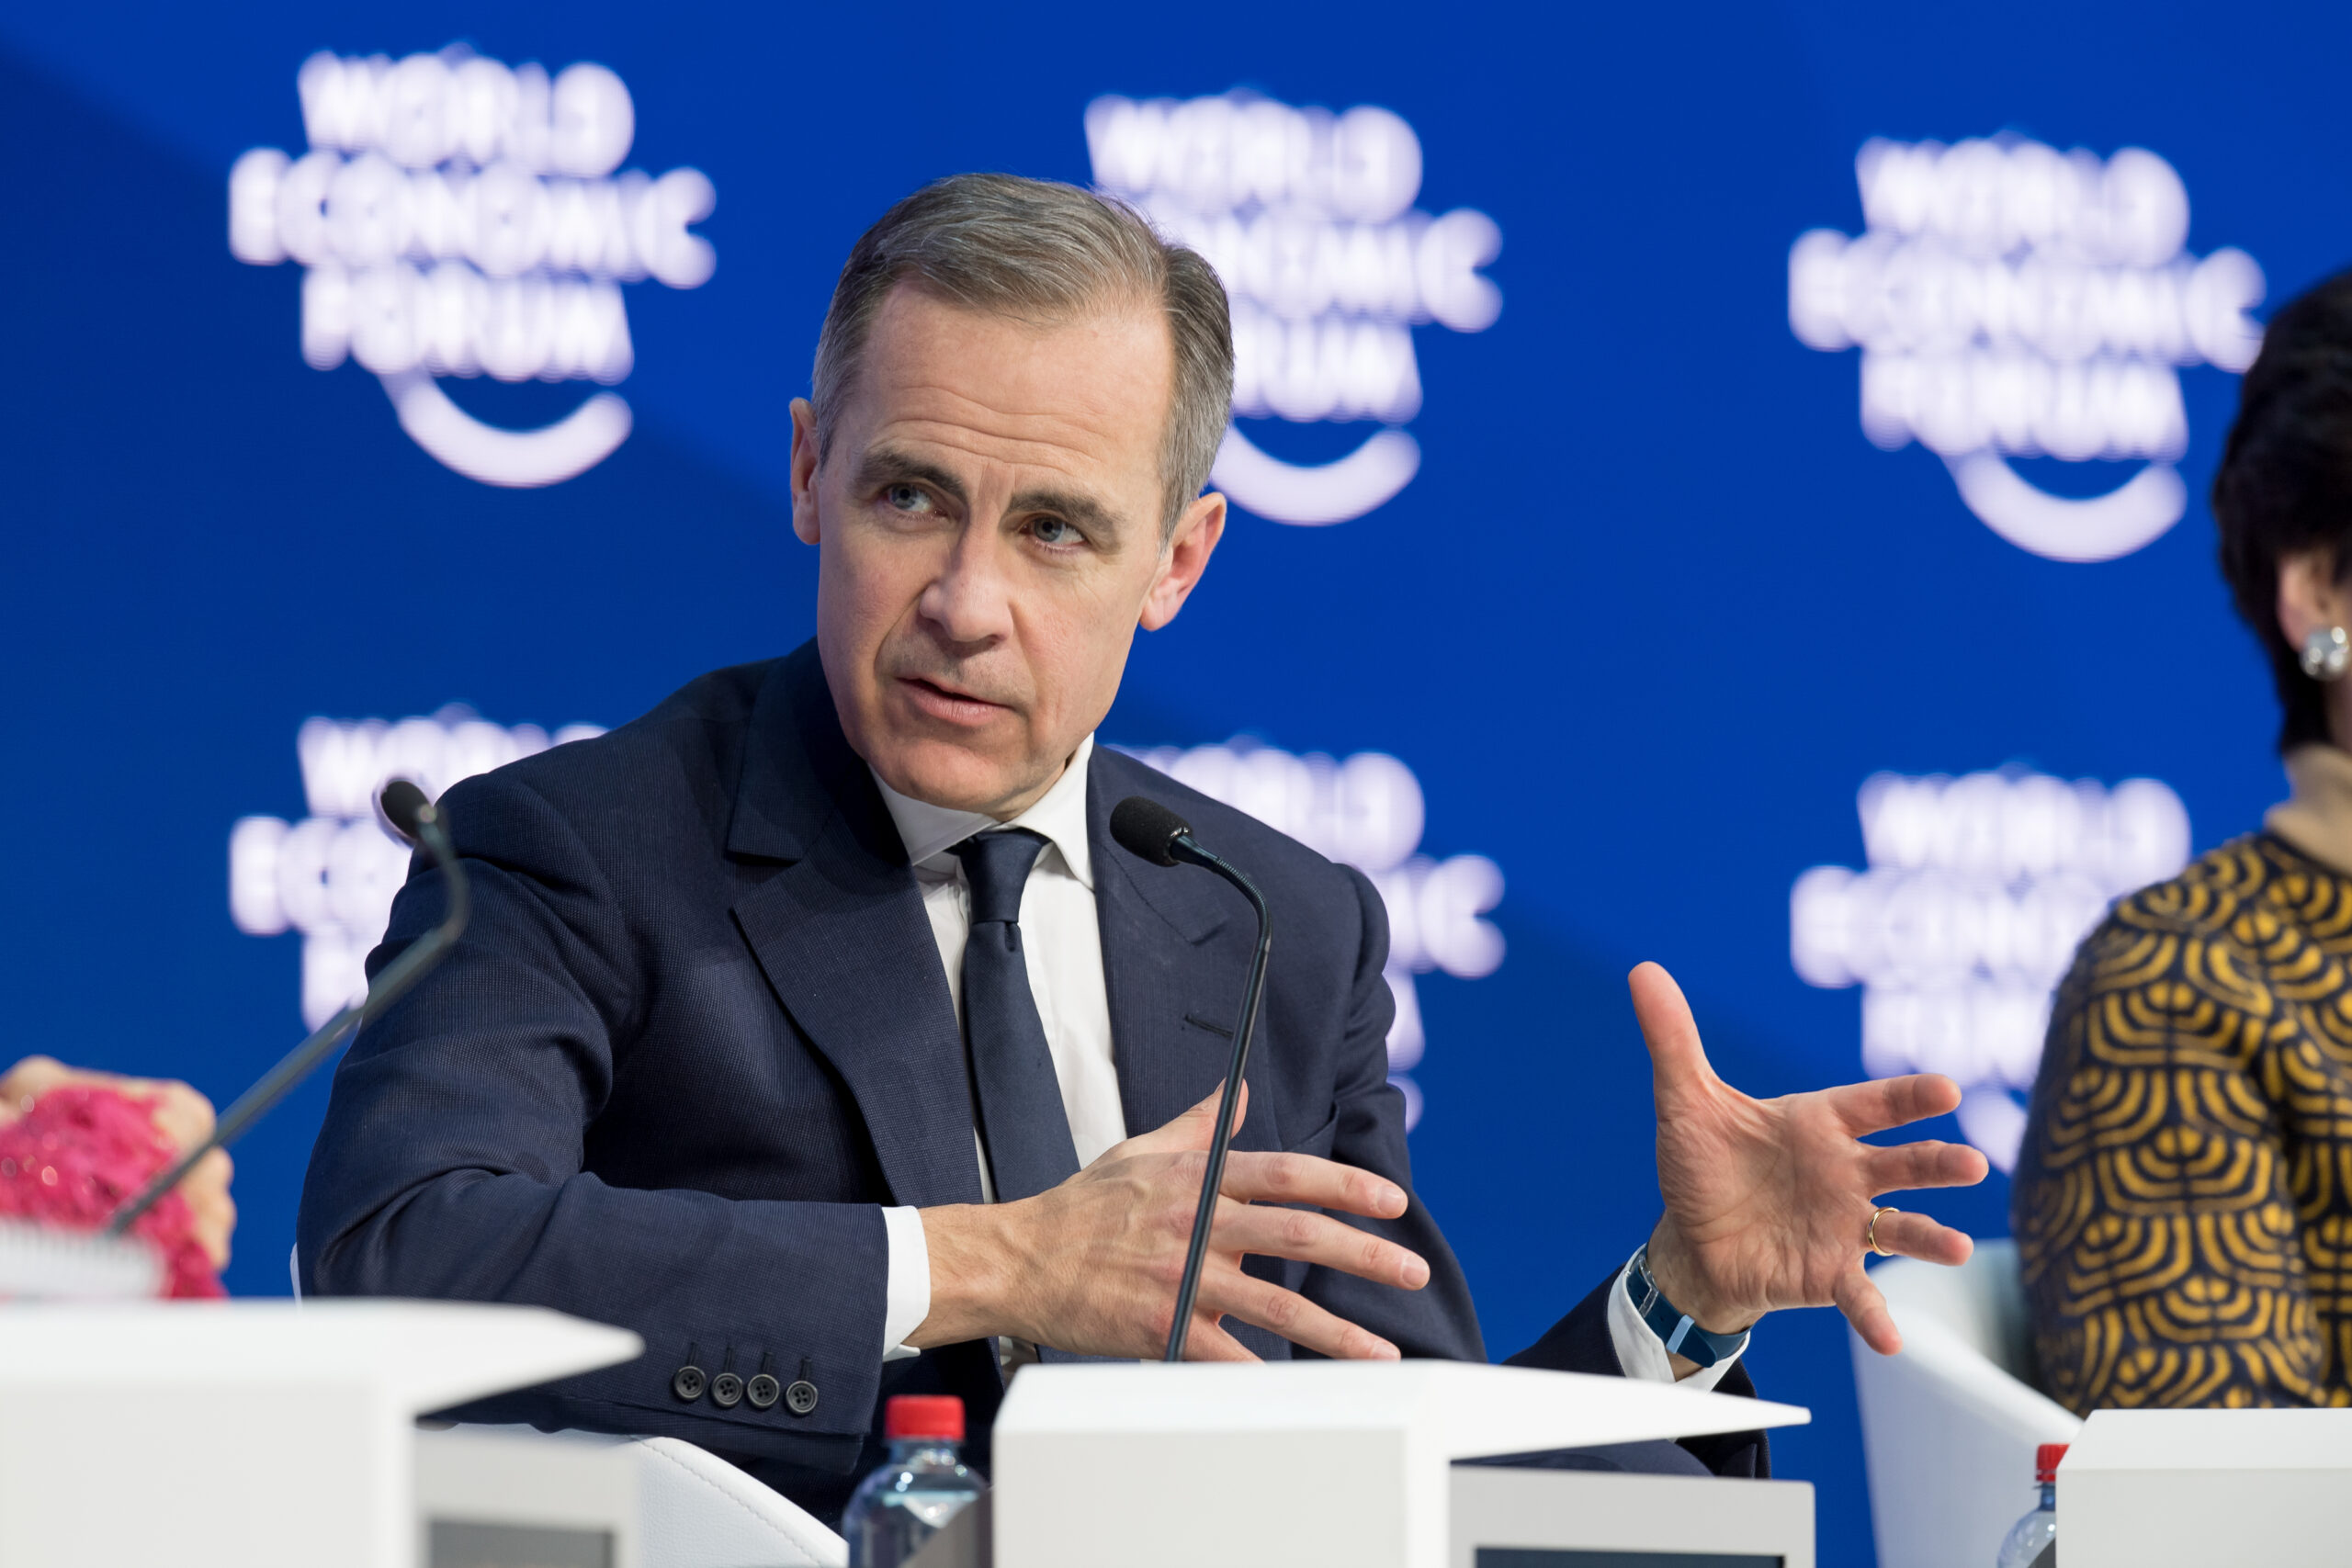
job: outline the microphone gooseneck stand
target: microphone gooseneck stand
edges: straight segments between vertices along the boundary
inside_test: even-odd
[[[175,1189],[209,1152],[231,1145],[311,1074],[348,1036],[373,1021],[445,957],[467,923],[470,908],[467,879],[437,808],[408,780],[394,780],[381,792],[380,804],[384,818],[402,838],[425,849],[447,884],[447,909],[440,924],[404,951],[378,976],[360,1002],[345,1007],[275,1065],[219,1117],[212,1134],[114,1213],[103,1234],[122,1236],[162,1197]]]
[[[1110,829],[1115,840],[1137,857],[1162,866],[1189,863],[1204,868],[1234,886],[1250,901],[1258,919],[1258,938],[1245,987],[1167,1346],[1163,1360],[1182,1361],[1234,1126],[1250,1051],[1261,1007],[1271,946],[1271,916],[1263,897],[1245,874],[1195,840],[1187,823],[1162,804],[1139,795],[1125,799],[1114,811]]]

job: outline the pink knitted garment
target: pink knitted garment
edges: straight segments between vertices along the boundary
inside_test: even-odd
[[[41,1096],[21,1119],[0,1129],[0,1213],[71,1230],[94,1231],[174,1161],[175,1150],[153,1122],[148,1103],[110,1089],[75,1085],[57,1088]],[[220,1298],[226,1294],[192,1228],[191,1211],[175,1190],[153,1205],[134,1225],[133,1233],[150,1241],[164,1260],[168,1297]]]

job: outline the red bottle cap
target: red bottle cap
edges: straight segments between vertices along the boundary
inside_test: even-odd
[[[888,1439],[919,1438],[937,1438],[960,1442],[965,1435],[964,1407],[959,1396],[902,1395],[889,1398],[886,1410],[886,1435]]]
[[[2068,1450],[2069,1445],[2063,1443],[2046,1443],[2038,1446],[2036,1452],[2036,1483],[2045,1483],[2054,1482],[2059,1464]]]

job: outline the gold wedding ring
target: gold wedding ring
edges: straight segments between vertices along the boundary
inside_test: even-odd
[[[1880,1207],[1873,1212],[1866,1230],[1866,1247],[1869,1251],[1883,1257],[1895,1256],[1879,1244],[1876,1238],[1876,1227],[1880,1218],[1887,1214],[1902,1213],[1899,1209],[1889,1207]]]

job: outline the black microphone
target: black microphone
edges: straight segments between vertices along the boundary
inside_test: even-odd
[[[395,778],[387,783],[378,797],[376,804],[382,819],[401,839],[413,846],[418,845],[428,815],[437,819],[437,814],[421,788],[406,778]]]
[[[470,908],[467,879],[439,811],[414,783],[396,778],[382,789],[377,804],[383,820],[406,841],[424,849],[442,873],[447,888],[444,920],[381,970],[360,1002],[345,1008],[274,1066],[219,1117],[211,1135],[113,1214],[105,1229],[107,1235],[121,1236],[158,1201],[175,1187],[210,1150],[230,1145],[312,1072],[345,1038],[376,1019],[445,956],[467,923]]]
[[[1186,863],[1206,868],[1237,887],[1250,903],[1258,918],[1259,936],[1242,998],[1242,1002],[1164,1359],[1172,1363],[1182,1359],[1254,1031],[1260,1010],[1271,944],[1271,917],[1264,899],[1249,877],[1193,840],[1190,827],[1181,817],[1160,803],[1137,795],[1122,801],[1111,816],[1111,833],[1117,843],[1140,859],[1163,867]]]

